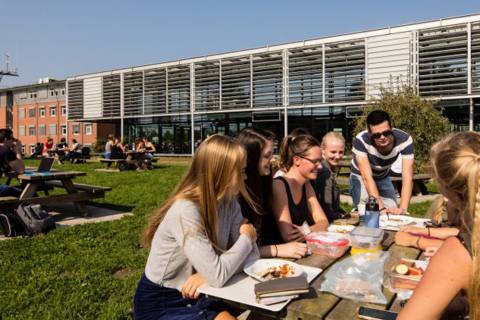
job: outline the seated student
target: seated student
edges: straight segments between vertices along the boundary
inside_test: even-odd
[[[111,160],[112,158],[112,147],[114,144],[114,140],[115,138],[113,134],[109,134],[107,138],[107,143],[106,141],[105,147],[104,158],[108,160]]]
[[[81,145],[74,137],[72,140],[72,143],[69,149],[69,151],[67,155],[67,159],[72,163],[77,159],[79,159],[81,156]]]
[[[303,226],[307,224],[311,226],[309,230],[314,231],[327,230],[329,223],[316,197],[315,192],[309,180],[315,180],[322,160],[320,144],[315,138],[310,135],[300,135],[295,137],[288,136],[283,139],[280,150],[280,158],[285,167],[286,171],[285,175],[274,179],[273,186],[273,210],[279,229],[282,242],[288,242],[295,241],[304,242],[304,235],[309,231]]]
[[[68,145],[66,142],[66,138],[62,137],[60,140],[60,141],[56,146],[55,148],[57,156],[58,156],[58,159],[62,165],[66,158],[68,150]]]
[[[13,130],[4,128],[0,130],[0,175],[9,171],[13,171],[19,174],[23,173],[25,169],[25,165],[22,158],[22,145],[20,141],[15,139],[13,135]],[[5,185],[0,185],[0,196],[20,196],[22,190]]]
[[[431,160],[433,176],[437,183],[439,192],[445,196],[454,208],[456,217],[461,221],[459,236],[447,238],[438,251],[432,258],[428,267],[413,295],[399,315],[397,319],[401,320],[406,319],[462,319],[469,315],[471,319],[480,319],[480,262],[479,258],[480,242],[480,193],[480,134],[476,132],[462,132],[451,134],[432,147]],[[468,297],[468,302],[462,306],[461,301],[466,302]],[[454,303],[456,307],[455,313],[452,309]],[[470,311],[466,311],[469,304]]]
[[[322,167],[318,171],[317,177],[315,181],[314,186],[318,200],[330,223],[331,222],[336,219],[342,218],[346,213],[340,206],[340,192],[336,180],[336,176],[338,169],[339,162],[343,159],[345,147],[345,140],[341,134],[334,132],[325,133],[321,143],[322,151]]]
[[[137,320],[146,319],[234,319],[225,307],[203,296],[199,298],[198,288],[205,283],[220,288],[236,273],[241,271],[246,260],[258,258],[255,228],[250,224],[243,224],[243,217],[237,199],[238,194],[253,203],[245,189],[244,176],[246,161],[245,149],[235,140],[227,136],[213,135],[202,143],[195,153],[190,168],[174,193],[157,212],[152,215],[143,236],[144,243],[151,247],[145,270],[138,285],[134,300],[134,315]]]
[[[47,141],[44,143],[42,151],[42,155],[43,157],[47,157],[51,156],[52,153],[53,155],[54,149],[54,143],[52,138],[48,137],[47,136]]]
[[[294,258],[298,259],[304,256],[307,252],[307,247],[305,243],[293,242],[282,244],[275,243],[276,240],[274,235],[278,234],[278,229],[271,209],[272,191],[271,161],[273,156],[273,146],[274,134],[268,131],[258,128],[245,128],[239,133],[238,138],[239,142],[245,147],[247,154],[247,166],[245,172],[247,177],[246,182],[247,190],[250,196],[255,202],[257,211],[241,196],[239,201],[242,209],[242,214],[248,221],[254,225],[257,232],[257,241],[261,257],[277,257]]]

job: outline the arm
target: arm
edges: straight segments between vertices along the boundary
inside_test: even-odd
[[[380,209],[384,208],[384,205],[373,177],[371,168],[370,163],[367,156],[355,155],[356,162],[358,166],[366,189],[369,196],[375,197],[378,201]]]
[[[400,208],[405,210],[404,213],[408,212],[408,208],[412,193],[413,187],[413,173],[414,159],[408,159],[402,158],[402,184],[401,197]]]
[[[228,244],[233,245],[239,238],[241,236],[240,229],[243,224],[248,224],[249,222],[243,216],[241,211],[241,207],[236,199],[230,202],[229,209],[232,213],[232,224],[230,230],[230,234]],[[256,244],[253,244],[253,247],[243,263],[238,267],[242,269],[244,265],[256,260],[260,257],[259,249]]]
[[[461,289],[467,289],[472,261],[467,251],[456,238],[449,238],[442,246],[437,253],[433,257],[427,269],[413,295],[399,315],[397,319],[401,320],[406,319],[439,319],[442,313],[449,303]]]
[[[395,234],[395,244],[402,246],[414,247],[423,250],[427,248],[432,247],[439,248],[443,244],[444,240],[438,239],[431,239],[420,236],[410,234],[410,233],[400,231]]]
[[[202,275],[206,282],[215,287],[221,287],[237,271],[251,251],[254,245],[252,241],[248,236],[241,234],[233,245],[226,251],[219,253],[215,250],[206,233],[202,226],[200,215],[195,205],[187,205],[176,208],[180,211],[178,221],[172,225],[172,232],[179,247],[182,248],[184,253],[197,272]]]
[[[272,202],[272,206],[273,212],[282,238],[285,242],[296,241],[303,241],[303,234],[301,234],[300,229],[295,227],[292,222],[289,210],[288,204],[288,200],[286,190],[284,185],[282,181],[278,180],[274,180],[272,190],[273,196],[272,198],[276,200]]]
[[[299,259],[305,256],[307,252],[307,246],[305,243],[295,242],[290,242],[285,244],[269,245],[263,246],[259,248],[260,256],[264,258],[278,257],[285,258],[290,258]]]
[[[312,220],[315,224],[310,227],[311,231],[325,231],[328,229],[329,223],[327,218],[322,208],[319,203],[311,184],[307,182],[306,185],[306,190],[307,202],[309,210],[309,214]]]
[[[427,228],[409,227],[405,227],[400,231],[426,236],[432,237],[440,239],[448,239],[446,238],[457,236],[459,232],[459,228],[449,227],[443,227],[437,228],[431,227]]]

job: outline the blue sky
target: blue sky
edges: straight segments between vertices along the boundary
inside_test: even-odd
[[[10,53],[13,67],[18,67],[19,77],[3,77],[0,88],[37,82],[38,78],[48,76],[62,80],[68,76],[192,57],[327,36],[475,13],[480,13],[480,1],[455,0],[449,1],[416,0],[388,1],[351,0],[347,1],[274,0],[210,1],[205,0],[189,1],[176,0],[166,1],[48,1],[26,1],[0,0],[1,23],[0,30],[0,67],[4,68],[4,53]]]

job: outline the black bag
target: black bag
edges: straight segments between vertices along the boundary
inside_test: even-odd
[[[4,213],[0,213],[0,227],[2,228],[4,236],[8,237],[12,237],[26,235],[26,233],[25,228],[20,220],[15,214],[7,212],[2,212]]]
[[[39,204],[32,204],[30,205],[20,204],[15,211],[16,215],[22,223],[25,229],[26,235],[31,236],[40,233],[46,233],[56,227],[54,220],[48,214]]]

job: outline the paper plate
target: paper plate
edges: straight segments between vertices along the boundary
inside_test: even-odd
[[[248,275],[255,279],[263,282],[281,277],[294,277],[302,275],[304,271],[301,266],[295,263],[286,260],[276,259],[260,259],[245,267],[243,271]],[[261,276],[265,274],[270,270],[275,271],[279,271],[281,270],[289,272],[281,274],[281,276],[277,277],[272,276],[272,275],[264,277],[265,276]]]

